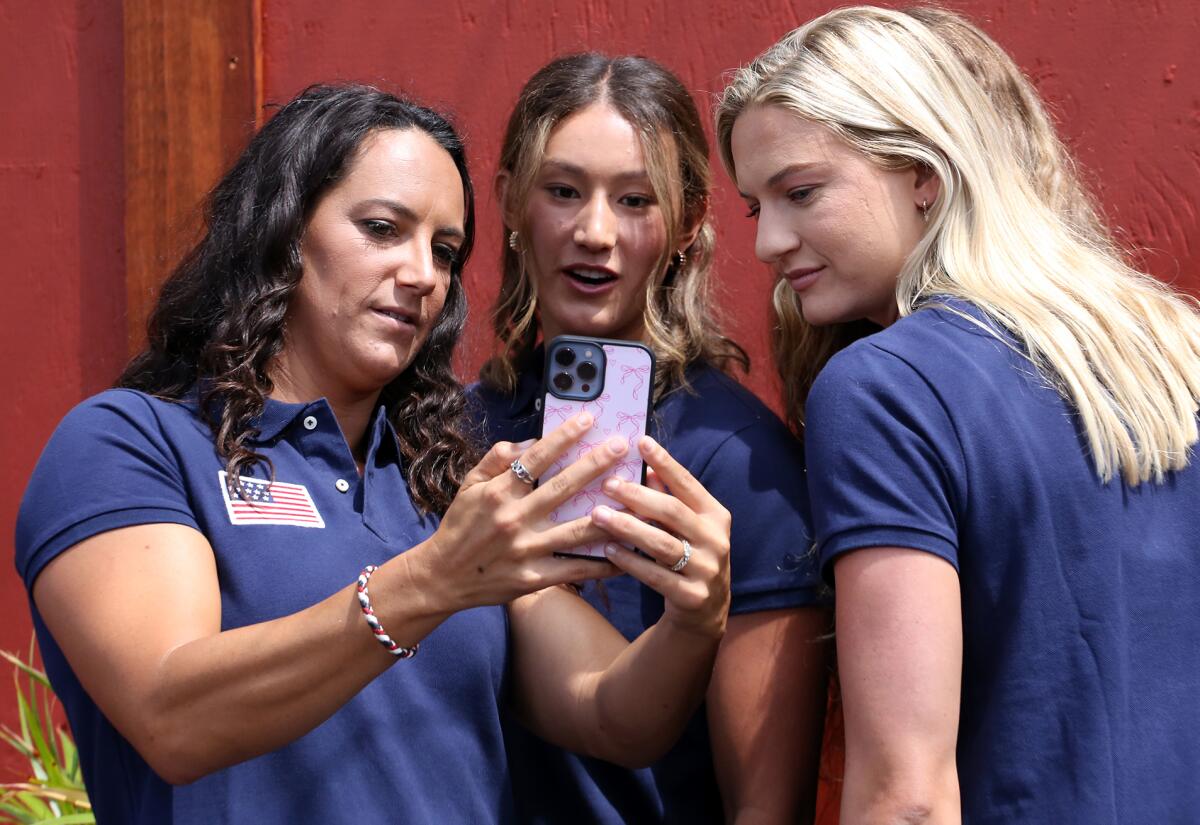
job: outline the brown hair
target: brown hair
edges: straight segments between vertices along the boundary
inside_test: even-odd
[[[666,224],[667,240],[656,267],[657,275],[647,280],[644,320],[647,341],[657,356],[656,397],[673,387],[686,386],[686,370],[693,362],[704,361],[724,368],[734,363],[748,370],[749,360],[743,349],[721,332],[711,298],[714,233],[707,211],[711,181],[707,142],[695,104],[680,80],[657,62],[638,56],[609,57],[593,52],[558,58],[539,70],[525,85],[509,118],[498,168],[511,177],[502,208],[505,235],[514,230],[524,234],[525,210],[552,131],[564,119],[594,103],[607,102],[638,131],[649,177]],[[493,314],[493,326],[500,350],[480,370],[483,383],[508,393],[515,387],[517,368],[537,344],[537,290],[526,267],[523,254],[503,244],[501,286]],[[670,259],[682,234],[692,226],[700,227],[681,266]]]

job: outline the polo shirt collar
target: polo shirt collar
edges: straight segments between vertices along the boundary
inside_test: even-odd
[[[248,441],[255,444],[267,443],[276,439],[296,421],[310,414],[332,418],[334,412],[324,397],[308,402],[292,403],[284,402],[267,397],[261,414],[249,420],[249,426],[258,430],[258,435]],[[398,440],[382,401],[375,410],[368,431],[370,452],[378,448],[385,433],[389,435],[396,448],[396,455],[399,456]],[[185,395],[184,405],[198,412],[202,388],[198,386]],[[214,402],[210,404],[209,415],[212,421],[220,421],[220,405]]]
[[[251,440],[255,443],[269,442],[276,439],[298,418],[311,411],[326,410],[333,414],[324,398],[305,403],[288,403],[266,398],[262,413],[249,422],[250,426],[258,430],[258,435]]]

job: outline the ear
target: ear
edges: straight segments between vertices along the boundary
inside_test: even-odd
[[[706,217],[709,205],[707,197],[694,214],[685,218],[685,225],[676,242],[676,251],[686,251],[695,241]]]
[[[915,173],[914,188],[914,206],[924,211],[923,205],[927,206],[935,203],[940,193],[941,183],[940,179],[931,167],[923,164],[917,164],[914,168]]]
[[[493,185],[493,191],[499,207],[504,225],[514,230],[517,226],[517,221],[509,207],[508,193],[512,178],[510,173],[506,170],[501,170],[496,173]]]

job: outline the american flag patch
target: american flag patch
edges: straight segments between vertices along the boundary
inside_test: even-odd
[[[240,496],[228,480],[225,471],[219,471],[219,480],[231,523],[235,525],[286,525],[324,529],[325,525],[307,489],[302,485],[244,477],[240,477],[244,498]]]

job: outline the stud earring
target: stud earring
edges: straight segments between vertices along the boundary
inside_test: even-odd
[[[928,204],[927,200],[923,200],[920,208],[923,216],[923,220],[927,223],[929,219],[928,208]]]
[[[507,243],[510,249],[515,252],[519,252],[519,236],[517,231],[513,230],[509,234]]]
[[[677,250],[674,255],[674,262],[677,267],[682,268],[687,263],[687,257],[685,252],[681,250]]]

